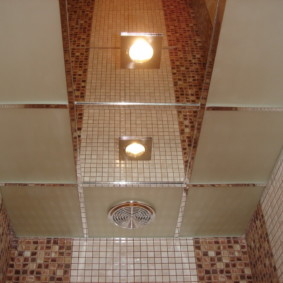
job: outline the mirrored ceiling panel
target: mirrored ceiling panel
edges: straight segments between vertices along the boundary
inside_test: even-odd
[[[161,57],[161,66],[157,69],[129,69],[121,68],[121,49],[91,49],[89,55],[89,66],[87,80],[87,85],[85,99],[86,101],[105,102],[120,102],[124,101],[137,102],[158,103],[160,102],[175,103],[174,86],[172,75],[168,50],[163,50]]]
[[[239,0],[237,1],[226,1],[226,7],[219,40],[218,47],[207,104],[209,106],[237,106],[260,107],[283,107],[283,82],[282,78],[283,68],[283,58],[282,54],[283,44],[283,36],[282,32],[283,20],[282,14],[283,8],[283,2],[276,0],[264,1],[266,0]]]
[[[0,126],[1,130],[0,149],[0,182],[5,183],[76,183],[76,176],[72,140],[68,110],[60,109],[7,109],[0,110]]]
[[[82,237],[82,225],[81,221],[78,196],[76,187],[70,186],[7,186],[1,188],[5,206],[17,236],[71,237]]]
[[[67,104],[67,94],[62,40],[60,17],[59,2],[55,0],[54,1],[44,0],[39,1],[35,0],[10,1],[6,0],[1,0],[0,5],[0,36],[1,40],[0,51],[2,55],[0,63],[0,103],[5,104],[31,104],[38,103],[42,104],[46,103]]]
[[[217,236],[240,236],[244,234],[264,188],[262,187],[239,187],[213,187],[189,188],[188,196],[184,213],[183,221],[180,234],[181,237],[194,237]]]
[[[80,20],[78,13],[74,12],[72,5],[68,5],[68,13],[70,36],[70,48],[71,54],[76,54],[72,63],[72,69],[77,101],[96,102],[126,102],[169,103],[198,103],[200,98],[200,92],[205,70],[205,62],[207,54],[207,48],[198,33],[197,21],[192,9],[185,2],[172,8],[171,4],[161,0],[147,1],[134,0],[130,1],[107,1],[97,0],[94,5],[93,18],[89,7],[84,10],[85,14],[84,20]],[[161,41],[161,50],[157,49],[151,41],[147,41],[153,49],[153,57],[145,62],[137,61],[126,69],[122,63],[121,54],[130,55],[131,43],[127,48],[123,48],[121,33],[134,33],[139,37],[145,34],[159,34]],[[161,64],[156,66],[153,61],[161,55]],[[88,31],[82,36],[78,36],[81,30]],[[182,17],[182,25],[177,24]],[[209,22],[209,30],[213,29]]]
[[[178,110],[174,107],[155,107],[149,106],[143,107],[125,106],[127,107],[93,106],[78,107],[78,111],[79,118],[77,123],[81,129],[79,136],[79,160],[82,178],[83,183],[116,182],[183,183],[185,176],[185,170],[190,149],[188,145],[192,142],[194,121],[196,116],[196,112],[189,113],[185,110]],[[135,156],[127,151],[133,143],[139,143],[144,147],[143,151]]]
[[[207,111],[205,115],[203,125],[201,130],[199,143],[193,168],[191,178],[189,182],[195,184],[214,184],[247,183],[267,183],[277,158],[282,148],[283,138],[283,133],[282,129],[283,121],[283,112],[251,111]]]

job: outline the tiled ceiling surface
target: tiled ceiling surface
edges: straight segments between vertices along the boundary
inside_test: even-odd
[[[175,103],[173,80],[172,79],[168,50],[162,50],[161,67],[158,69],[137,69],[135,70],[121,69],[120,49],[98,49],[90,50],[90,57],[88,70],[87,89],[85,100],[87,101],[106,102],[115,102],[124,101],[153,103],[157,102]]]
[[[130,70],[121,68],[120,47],[121,43],[120,32],[139,32],[160,33],[164,34],[162,47],[168,47],[165,24],[161,1],[114,1],[95,0],[90,45],[93,49],[90,52],[88,70],[87,88],[86,92],[85,101],[100,102],[118,102],[122,101],[141,102],[175,102],[173,81],[172,79],[170,62],[168,50],[162,50],[161,68],[157,69],[148,69]]]
[[[80,210],[76,187],[74,186],[63,187],[55,186],[7,186],[5,187],[1,187],[1,192],[3,196],[5,205],[9,213],[9,215],[13,228],[18,236],[38,236],[69,237],[82,237],[82,225],[80,215]]]
[[[185,210],[180,236],[185,237],[218,236],[236,236],[243,235],[260,198],[264,187],[244,187],[238,186],[236,187],[212,187],[190,188],[188,194],[188,198]]]
[[[83,183],[108,182],[183,182],[185,175],[178,124],[178,117],[177,112],[173,107],[170,109],[130,108],[84,107],[83,111],[84,115],[83,126],[81,133],[81,138],[80,159],[82,179]],[[142,161],[125,161],[119,159],[119,137],[123,136],[144,137],[152,137],[152,152],[150,160]]]
[[[0,109],[0,124],[3,136],[1,140],[0,183],[30,183],[27,187],[5,185],[2,190],[9,214],[19,235],[74,236],[97,237],[165,237],[177,236],[228,235],[242,234],[263,188],[253,186],[254,183],[266,183],[282,143],[282,111],[267,107],[281,105],[282,97],[278,100],[281,82],[277,83],[277,72],[271,80],[269,73],[281,69],[281,59],[258,70],[262,63],[254,64],[255,57],[247,56],[245,52],[226,55],[236,48],[229,47],[230,34],[248,46],[252,46],[253,36],[258,40],[253,24],[243,34],[234,27],[240,17],[253,14],[258,0],[242,1],[227,0],[226,17],[220,38],[219,51],[216,60],[209,105],[217,107],[205,108],[205,99],[200,97],[205,69],[203,60],[206,51],[199,36],[194,14],[186,0],[126,0],[95,0],[94,11],[87,7],[83,10],[90,2],[79,3],[74,0],[68,0],[68,13],[71,47],[70,54],[65,50],[65,61],[72,64],[73,70],[67,69],[67,75],[73,75],[76,96],[82,102],[90,102],[97,105],[76,106],[78,144],[77,177],[74,165],[68,109],[34,109],[13,109],[9,107]],[[17,21],[9,23],[4,16],[4,23],[15,36],[8,46],[21,46],[19,52],[12,50],[4,85],[3,103],[65,104],[65,78],[62,74],[63,51],[60,35],[59,6],[57,1],[39,1],[29,0],[10,2],[4,0],[0,5],[18,15]],[[156,70],[120,70],[119,48],[120,44],[119,33],[123,31],[164,32],[161,68]],[[132,231],[120,229],[109,222],[106,215],[110,207],[118,202],[131,199],[147,202],[156,209],[157,216],[155,222],[140,230]],[[118,138],[123,135],[153,137],[153,155],[151,162],[121,162],[118,158]],[[202,103],[201,108],[179,108],[152,106],[137,107],[101,106],[101,102],[125,102]],[[159,182],[181,182],[185,179],[186,163],[192,164],[193,174],[190,183],[179,187],[160,186]],[[271,21],[266,28],[277,27],[277,17],[271,17],[270,7],[264,10],[264,0],[259,0],[262,9],[256,12],[256,20],[266,16]],[[254,87],[263,75],[265,80],[263,92]],[[270,53],[267,45],[257,44],[262,50],[254,55]],[[263,106],[267,109],[239,109],[234,106]],[[17,81],[13,76],[22,74],[18,84],[7,87],[9,80]],[[21,28],[29,30],[29,38],[22,43],[20,38],[24,33]],[[125,181],[136,182],[137,187],[122,187]],[[75,182],[78,176],[78,191],[66,185]],[[53,186],[31,186],[32,183],[53,183]],[[271,32],[269,42],[281,44]],[[200,138],[196,158],[194,154],[199,134]],[[202,112],[207,112],[201,129]],[[281,5],[278,0],[272,0],[277,8]],[[21,26],[22,17],[29,19]],[[31,7],[41,7],[36,13]],[[64,39],[69,44],[65,28]],[[143,186],[140,182],[147,182],[149,187]],[[244,85],[243,78],[251,80]],[[10,36],[4,29],[5,39]],[[271,103],[267,102],[267,89]],[[235,108],[222,109],[223,105]],[[180,235],[177,228],[182,224]],[[93,15],[93,21],[89,15],[90,10]],[[34,22],[42,24],[37,27]],[[247,98],[246,104],[242,98]]]
[[[283,70],[283,58],[282,54],[283,44],[283,34],[282,30],[283,22],[282,14],[283,6],[283,2],[277,0],[265,1],[267,0],[251,1],[240,0],[238,1],[227,1],[215,63],[207,105],[212,106],[275,107],[283,107],[283,102],[282,98],[283,86],[282,76]]]
[[[165,24],[163,12],[162,1],[152,1],[146,0],[142,1],[138,0],[130,1],[116,0],[112,1],[106,0],[96,0],[94,8],[92,27],[92,36],[90,46],[95,47],[120,47],[120,31],[133,32],[164,33],[165,37],[164,46],[167,46]]]
[[[22,1],[17,0],[15,1],[2,0],[0,3],[0,36],[1,40],[0,51],[2,55],[0,59],[0,104],[11,103],[19,104],[24,103],[29,104],[36,103],[45,104],[43,103],[68,104],[64,65],[63,50],[60,21],[60,14],[58,1],[38,1],[34,0]]]
[[[60,109],[16,109],[9,108],[0,110],[0,125],[1,129],[0,150],[1,159],[0,160],[0,179],[2,183],[76,183],[76,178],[75,167],[71,137],[71,133],[68,110]]]
[[[171,187],[155,187],[151,188],[147,187],[129,188],[116,188],[94,187],[84,187],[89,235],[91,237],[173,237],[175,232],[175,228],[178,216],[182,193],[182,188]],[[146,203],[153,207],[156,212],[156,216],[154,221],[146,226],[135,230],[130,230],[118,227],[109,221],[107,217],[108,211],[115,205],[128,200],[134,200]]]

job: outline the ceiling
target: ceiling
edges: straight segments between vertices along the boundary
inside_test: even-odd
[[[2,132],[0,143],[0,173],[1,193],[15,232],[19,236],[94,237],[170,237],[227,236],[243,235],[282,148],[283,100],[282,96],[283,84],[280,76],[283,72],[282,50],[283,44],[282,27],[283,19],[279,13],[283,7],[281,0],[228,0],[224,1],[140,0],[51,1],[47,0],[3,0],[0,4],[0,33],[2,40],[0,70],[0,121]],[[120,31],[164,33],[160,69],[129,70],[120,68]],[[156,221],[141,230],[125,230],[112,225],[107,218],[108,211],[113,205],[129,199],[143,201],[153,206],[156,212]],[[121,136],[153,137],[152,157],[150,161],[119,161],[119,140]],[[221,11],[225,9],[223,21]]]

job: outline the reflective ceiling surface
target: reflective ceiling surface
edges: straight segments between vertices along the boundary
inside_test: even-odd
[[[282,0],[221,0],[215,1],[185,0],[104,0],[82,1],[68,0],[52,1],[18,0],[12,1],[2,0],[0,4],[0,34],[2,39],[0,70],[0,121],[3,136],[0,142],[0,174],[1,192],[15,231],[19,236],[150,237],[177,237],[242,235],[260,197],[282,148],[283,101],[281,76],[283,69],[281,51],[283,47],[282,25]],[[163,33],[161,63],[159,69],[122,69],[120,56],[121,32]],[[141,230],[127,231],[108,222],[107,214],[112,205],[129,200],[145,201],[156,210],[156,220]],[[152,155],[150,161],[119,160],[119,140],[121,136],[152,137]]]

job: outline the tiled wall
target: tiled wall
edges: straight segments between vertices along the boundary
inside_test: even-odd
[[[274,257],[275,262],[277,269],[279,280],[281,283],[283,280],[283,242],[282,244],[283,226],[282,220],[283,212],[283,151],[281,154],[275,167],[271,178],[264,193],[261,201],[262,209],[269,237],[270,242]]]
[[[6,271],[8,266],[9,258],[9,251],[11,244],[12,239],[12,235],[10,230],[10,226],[8,217],[2,201],[2,197],[0,194],[0,282],[3,282],[5,277]]]
[[[16,246],[11,250],[11,260],[9,266],[7,282],[51,282],[152,282],[235,282],[248,283],[252,282],[246,244],[244,238],[178,239],[77,239],[48,239],[19,239]],[[163,61],[164,68],[154,79],[158,85],[158,90],[148,88],[148,97],[143,97],[144,101],[157,102],[165,90],[166,102],[199,102],[203,77],[204,65],[207,49],[202,44],[201,34],[197,31],[195,19],[196,14],[189,10],[185,0],[172,1],[164,0],[162,3],[167,24],[167,43],[179,48],[169,49],[170,59],[166,51]],[[139,101],[137,97],[138,92],[131,96],[131,91],[124,93],[121,89],[122,82],[108,75],[112,73],[118,58],[109,56],[109,49],[91,51],[87,48],[99,39],[104,38],[103,47],[115,47],[116,41],[109,43],[102,32],[100,37],[86,37],[90,32],[94,1],[77,1],[69,0],[70,35],[72,48],[72,55],[73,75],[77,100],[84,100],[87,90],[89,100],[115,101],[117,97]],[[161,5],[155,5],[156,1],[123,1],[126,7],[135,3],[136,10],[160,10]],[[97,5],[97,9],[107,9],[113,20],[122,14],[119,0],[115,1],[110,0],[105,8]],[[180,129],[188,136],[187,132],[189,127],[193,128],[195,117],[179,116]],[[189,32],[186,25],[181,26],[179,34],[175,34],[170,28],[177,24],[182,24],[184,18],[189,19],[193,28]],[[110,84],[105,85],[111,89],[104,90],[92,80],[94,74],[98,80],[110,77]],[[107,77],[99,68],[99,64],[103,65],[113,66],[107,70]],[[159,26],[162,21],[159,11],[154,26]],[[89,66],[92,76],[88,76],[91,84],[87,85],[87,65]],[[173,77],[173,82],[168,79],[170,64],[172,69]],[[136,72],[141,78],[151,80],[142,72]],[[99,24],[108,29],[110,23],[105,26],[105,16]],[[141,95],[144,85],[140,84],[136,86]],[[110,9],[109,4],[113,1],[116,12]],[[178,64],[180,59],[185,63],[187,67],[182,67]],[[277,234],[279,230],[275,223],[271,223]],[[209,38],[210,27],[203,32]],[[184,140],[185,146],[190,145],[190,141]],[[79,117],[82,118],[82,112],[78,112]],[[186,57],[189,51],[192,57]],[[110,97],[102,95],[112,93]],[[206,19],[210,19],[204,11]],[[187,156],[186,148],[182,148]],[[254,281],[267,283],[268,281]]]
[[[272,251],[270,244],[269,237],[267,230],[266,225],[261,207],[261,205],[258,205],[257,209],[251,221],[246,237],[249,255],[251,262],[251,268],[254,280],[257,282],[262,282],[279,283],[278,279],[276,267]]]
[[[162,239],[158,238],[136,239],[128,239],[122,238],[120,239],[80,239],[74,241],[72,263],[71,282],[83,282],[87,283],[94,282],[111,282],[115,283],[124,282],[183,282],[197,282],[195,259],[192,239]]]
[[[246,242],[244,238],[238,238],[227,237],[223,238],[208,238],[194,239],[195,256],[196,260],[198,277],[198,282],[202,283],[219,282],[223,282],[230,283],[234,282],[249,283],[253,283],[251,272]]]
[[[283,153],[282,153],[278,160],[277,164],[274,169],[270,180],[265,190],[260,203],[247,231],[247,240],[252,267],[253,274],[257,281],[258,282],[283,282],[283,247],[282,242],[283,228],[282,224],[283,206],[282,207],[283,199]]]
[[[70,239],[45,238],[31,239],[18,239],[10,253],[11,255],[8,271],[7,272],[6,283],[27,282],[70,282],[70,273],[72,254],[72,240]]]
[[[194,283],[200,282],[207,283],[214,282],[239,283],[252,283],[251,273],[245,238],[204,238],[200,239],[182,238],[114,238],[81,239],[33,238],[29,239],[23,238],[17,241],[15,246],[11,251],[11,256],[6,283],[27,282],[54,282],[87,283],[109,282],[113,283],[138,282],[158,282],[167,283],[171,282]],[[272,281],[261,281],[266,283]]]

